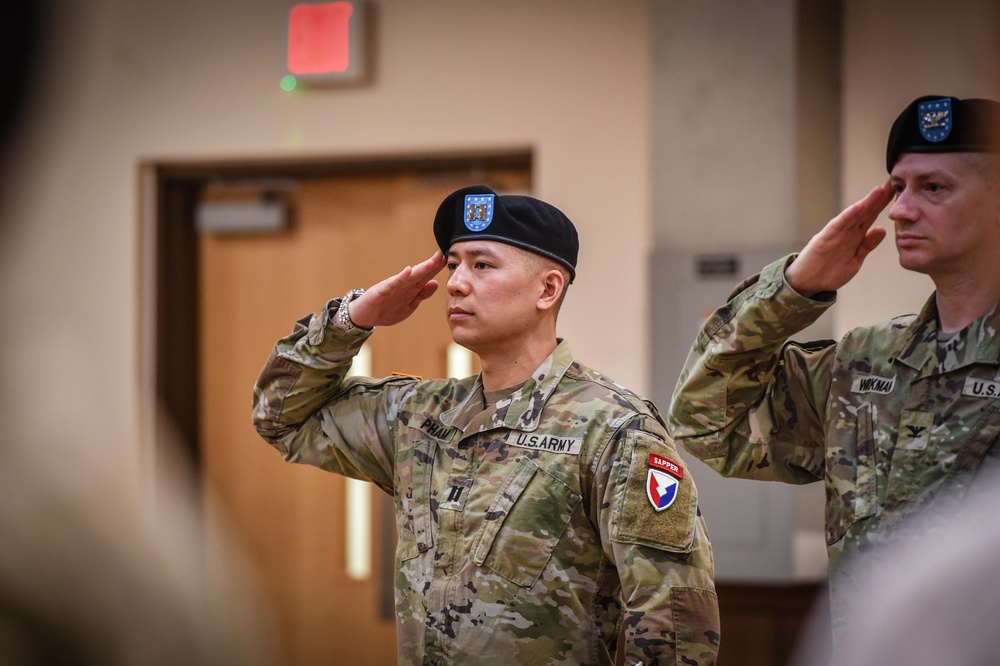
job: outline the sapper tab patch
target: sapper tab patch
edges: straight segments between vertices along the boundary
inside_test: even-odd
[[[679,479],[683,479],[683,469],[680,465],[665,457],[655,453],[650,453],[648,460],[649,466],[668,472]]]
[[[494,194],[467,194],[464,201],[465,207],[464,223],[466,227],[471,231],[477,232],[483,230],[490,225],[493,219],[494,211]]]

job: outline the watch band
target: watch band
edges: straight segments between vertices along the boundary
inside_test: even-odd
[[[365,293],[365,289],[351,289],[341,300],[338,309],[334,317],[332,317],[333,322],[337,327],[346,332],[355,333],[365,330],[358,327],[351,320],[348,307],[350,302],[357,297]]]

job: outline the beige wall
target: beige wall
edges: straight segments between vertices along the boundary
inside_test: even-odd
[[[364,87],[286,95],[279,88],[284,3],[276,0],[178,0],[170,3],[141,0],[53,2],[55,20],[40,102],[19,150],[4,213],[13,227],[0,256],[4,390],[18,392],[18,422],[9,425],[12,432],[59,433],[66,423],[110,442],[112,456],[128,474],[141,459],[133,444],[137,436],[138,248],[138,166],[141,160],[365,154],[532,146],[535,152],[535,194],[560,206],[577,223],[582,239],[578,281],[562,314],[561,331],[583,361],[642,391],[646,384],[646,254],[650,235],[649,148],[649,55],[648,0],[605,2],[558,1],[377,0],[374,84]]]
[[[658,246],[678,250],[741,250],[786,244],[795,234],[795,126],[796,120],[794,0],[718,0],[709,3],[680,0],[659,0],[654,6],[654,109],[657,116],[652,130],[655,148],[654,237]]]

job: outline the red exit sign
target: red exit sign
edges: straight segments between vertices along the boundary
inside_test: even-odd
[[[364,50],[365,22],[364,0],[342,0],[334,2],[315,4],[299,3],[290,7],[288,14],[287,52],[286,67],[288,73],[294,80],[309,83],[324,83],[355,82],[361,80],[365,74]],[[288,89],[295,87],[294,82],[289,88],[286,76],[282,86]]]

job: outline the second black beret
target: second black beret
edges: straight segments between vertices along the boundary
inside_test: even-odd
[[[905,152],[1000,152],[1000,103],[987,99],[961,99],[953,97],[925,96],[912,101],[896,119],[890,131],[886,154],[887,171],[891,172],[900,155]]]

